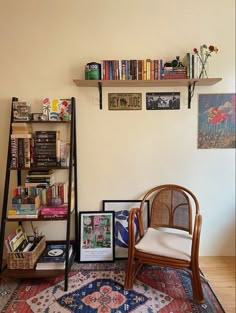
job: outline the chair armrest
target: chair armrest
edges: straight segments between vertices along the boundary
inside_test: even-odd
[[[129,211],[128,224],[128,239],[129,237],[128,244],[129,250],[133,249],[136,243],[136,235],[138,232],[138,237],[139,239],[143,237],[144,233],[144,230],[142,218],[142,212],[140,208],[133,208]],[[136,217],[138,222],[137,229],[135,227],[135,217]]]
[[[201,236],[202,218],[201,214],[198,213],[197,215],[196,213],[195,220],[193,233],[192,240],[192,252],[191,250],[192,258],[192,262],[195,262],[197,265],[199,261],[199,259],[198,261],[199,255],[200,237]]]

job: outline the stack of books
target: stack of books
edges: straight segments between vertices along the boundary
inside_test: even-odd
[[[12,200],[12,207],[8,209],[8,213],[7,215],[8,219],[27,219],[38,218],[38,214],[41,203],[40,196],[38,195],[29,195],[25,192],[21,193],[17,193],[19,189],[15,188],[14,190],[14,194]],[[22,190],[24,190],[23,187]]]
[[[67,217],[68,207],[68,205],[66,204],[61,204],[63,205],[53,206],[42,206],[40,209],[40,214],[39,212],[40,217],[45,218],[63,218]]]
[[[61,270],[65,269],[66,257],[66,244],[47,244],[47,245],[44,251],[40,257],[38,261],[36,266],[36,270]],[[72,256],[72,254],[73,250],[72,245],[69,245],[69,261]]]
[[[61,142],[59,138],[60,136],[60,131],[36,131],[35,133],[34,144],[34,166],[37,167],[55,167],[60,166],[60,144]]]
[[[161,71],[161,79],[186,79],[187,77],[187,68],[183,66],[179,67],[174,67],[164,66]]]
[[[12,123],[11,145],[11,157],[12,155],[11,167],[16,168],[29,168],[31,163],[31,154],[32,132],[32,126],[26,123]]]
[[[42,169],[40,170],[29,170],[27,176],[26,175],[25,185],[26,187],[30,187],[34,186],[34,187],[38,186],[38,185],[47,187],[54,184],[55,180],[54,175],[52,170],[46,169]]]

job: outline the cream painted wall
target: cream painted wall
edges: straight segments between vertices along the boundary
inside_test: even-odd
[[[40,110],[40,104],[43,97],[48,96],[77,97],[77,120],[79,196],[79,210],[100,210],[102,199],[137,199],[150,187],[163,183],[172,183],[181,184],[192,190],[199,200],[203,217],[203,228],[200,255],[235,255],[235,149],[217,150],[197,150],[197,103],[199,93],[208,93],[235,92],[235,0],[203,0],[194,1],[138,0],[107,0],[93,1],[89,0],[7,1],[0,0],[0,103],[1,107],[0,124],[0,141],[1,145],[0,164],[0,201],[2,202],[11,98],[15,96],[32,102],[35,111]],[[196,88],[191,110],[187,109],[187,90],[183,88],[140,88],[128,89],[114,88],[104,89],[103,94],[104,109],[99,111],[97,90],[90,88],[78,88],[73,83],[72,79],[84,77],[84,66],[87,62],[105,59],[129,59],[162,58],[170,61],[177,55],[181,56],[204,43],[219,46],[219,53],[210,59],[210,77],[222,77],[223,81],[211,87],[202,87]],[[181,111],[145,111],[145,93],[153,91],[181,91]],[[143,92],[143,110],[134,112],[112,112],[107,109],[107,92]],[[49,237],[63,237],[63,224],[47,223],[42,229]]]

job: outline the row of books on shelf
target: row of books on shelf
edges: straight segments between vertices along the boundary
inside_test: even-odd
[[[37,209],[28,209],[23,207],[22,209],[9,209],[7,213],[7,218],[10,219],[18,219],[16,220],[25,219],[32,219],[45,218],[43,219],[50,218],[66,218],[68,213],[68,207],[67,203],[62,205],[54,206],[41,206]]]
[[[12,130],[11,139],[11,167],[14,168],[46,167],[64,167],[69,166],[69,157],[70,143],[60,140],[60,131],[36,131],[35,133],[31,133],[27,123],[14,123],[17,124]]]
[[[41,236],[35,237],[37,236],[28,236],[25,231],[23,227],[20,225],[12,232],[8,235],[6,241],[5,239],[5,244],[7,248],[7,253],[14,253],[14,257],[18,259],[24,258],[24,252],[32,252],[36,247],[40,241],[42,237]],[[35,267],[36,270],[61,270],[65,269],[66,255],[66,243],[46,243],[46,246],[41,255],[40,254]],[[70,260],[73,252],[73,248],[71,244],[69,244],[69,255],[68,259]]]
[[[42,111],[38,113],[31,113],[31,103],[27,101],[13,101],[12,106],[13,104],[13,121],[42,121],[46,120],[53,121],[67,121],[71,120],[71,99],[51,98],[44,98],[41,105]]]
[[[178,59],[171,62],[166,62],[162,59],[154,59],[132,60],[101,60],[101,80],[150,80],[173,79],[185,79],[198,78],[200,71],[200,64],[198,56],[194,54],[187,53],[181,61]]]
[[[31,219],[40,217],[45,218],[59,217],[63,218],[67,216],[68,208],[68,182],[61,182],[55,183],[51,185],[47,182],[43,184],[43,180],[39,183],[37,182],[27,183],[23,186],[18,186],[13,189],[12,206],[8,209],[7,214],[7,219],[27,219],[27,218]],[[28,180],[33,176],[28,174],[25,179]],[[34,175],[36,176],[35,180],[42,177],[39,175]]]

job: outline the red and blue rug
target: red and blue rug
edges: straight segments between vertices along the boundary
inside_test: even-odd
[[[125,312],[148,313],[193,313],[223,313],[225,312],[216,297],[208,283],[203,282],[205,303],[201,305],[195,304],[192,299],[192,291],[190,278],[188,274],[181,270],[168,269],[155,266],[144,266],[137,275],[133,290],[124,290],[123,286],[125,274],[125,261],[120,260],[114,263],[84,264],[74,264],[70,274],[68,291],[64,292],[64,277],[37,280],[37,279],[17,281],[6,279],[0,280],[0,312],[5,313],[37,313],[41,312],[48,313],[78,312],[87,313],[121,313]]]

